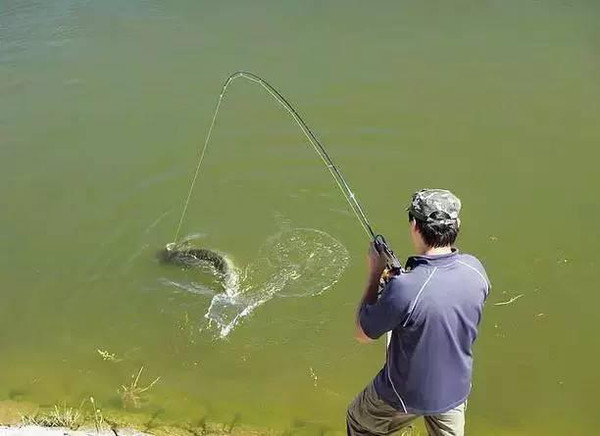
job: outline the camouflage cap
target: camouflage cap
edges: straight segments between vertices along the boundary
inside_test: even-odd
[[[458,218],[461,207],[461,200],[448,190],[438,189],[423,189],[413,194],[411,202],[407,210],[413,214],[418,220],[433,224],[453,224]],[[443,212],[448,216],[444,218],[434,218],[430,216],[436,212]]]

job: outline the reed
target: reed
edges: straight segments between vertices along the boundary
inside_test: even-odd
[[[128,386],[124,385],[121,386],[121,395],[124,409],[131,405],[135,408],[139,408],[145,399],[145,393],[151,389],[160,379],[160,377],[158,377],[148,385],[144,387],[138,386],[139,381],[144,368],[142,365],[137,375],[132,375],[132,381]]]
[[[84,418],[81,410],[84,403],[83,401],[78,409],[66,406],[66,404],[56,405],[49,411],[38,411],[33,415],[25,415],[21,416],[21,420],[24,425],[33,425],[47,427],[59,427],[68,428],[74,430],[78,429],[84,423]]]

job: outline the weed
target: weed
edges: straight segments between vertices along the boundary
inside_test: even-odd
[[[117,362],[121,361],[121,359],[117,359],[116,355],[113,353],[111,353],[106,350],[97,349],[97,351],[103,359],[105,361],[110,361]]]
[[[95,429],[98,434],[101,430],[103,426],[104,422],[104,418],[100,409],[97,408],[96,405],[95,401],[93,397],[90,397],[90,402],[92,406],[93,412],[93,418]]]
[[[160,379],[160,377],[158,377],[148,385],[145,387],[139,387],[138,383],[144,367],[142,366],[136,376],[132,374],[132,381],[129,386],[121,385],[121,393],[123,404],[125,408],[131,405],[135,408],[139,408],[141,404],[145,399],[145,393],[155,385]]]
[[[64,403],[60,406],[56,404],[49,412],[42,412],[38,411],[35,415],[23,415],[21,419],[24,425],[36,425],[46,427],[62,427],[74,430],[80,427],[83,422],[83,417],[81,411],[83,404],[83,401],[78,409],[67,407]]]

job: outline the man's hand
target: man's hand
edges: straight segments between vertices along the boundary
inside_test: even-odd
[[[372,242],[370,245],[368,258],[369,276],[380,278],[386,268],[387,264],[387,259],[383,253],[378,252],[374,243]]]

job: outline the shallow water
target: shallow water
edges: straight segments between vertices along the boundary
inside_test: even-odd
[[[363,348],[351,340],[353,315],[364,282],[366,239],[327,172],[288,117],[257,86],[235,82],[226,99],[182,231],[227,254],[243,273],[251,265],[259,266],[251,287],[260,297],[229,299],[241,303],[228,317],[260,301],[227,335],[205,317],[218,293],[210,275],[168,268],[156,262],[155,252],[172,241],[187,188],[222,83],[231,72],[242,68],[263,75],[291,99],[331,152],[375,224],[403,258],[409,254],[404,207],[411,193],[421,187],[449,187],[462,197],[464,209],[460,249],[477,254],[486,265],[494,286],[476,347],[476,368],[468,415],[469,433],[492,435],[581,435],[600,424],[596,411],[600,347],[594,313],[600,301],[595,281],[599,184],[600,7],[589,1],[329,2],[198,2],[194,1],[0,1],[0,197],[0,239],[4,247],[0,271],[0,397],[50,404],[63,400],[76,404],[91,393],[104,408],[122,407],[118,388],[144,365],[144,384],[161,375],[141,412],[189,422],[204,418],[318,432],[343,430],[343,408],[377,371],[383,359],[383,343]],[[315,283],[274,291],[265,302],[261,286],[277,275],[261,263],[261,249],[273,236],[296,228],[325,233],[337,259],[347,259],[324,281],[332,285],[311,297],[295,295]],[[118,362],[104,361],[97,349],[116,354]],[[307,267],[301,280],[317,279]],[[509,305],[494,305],[521,295]]]

